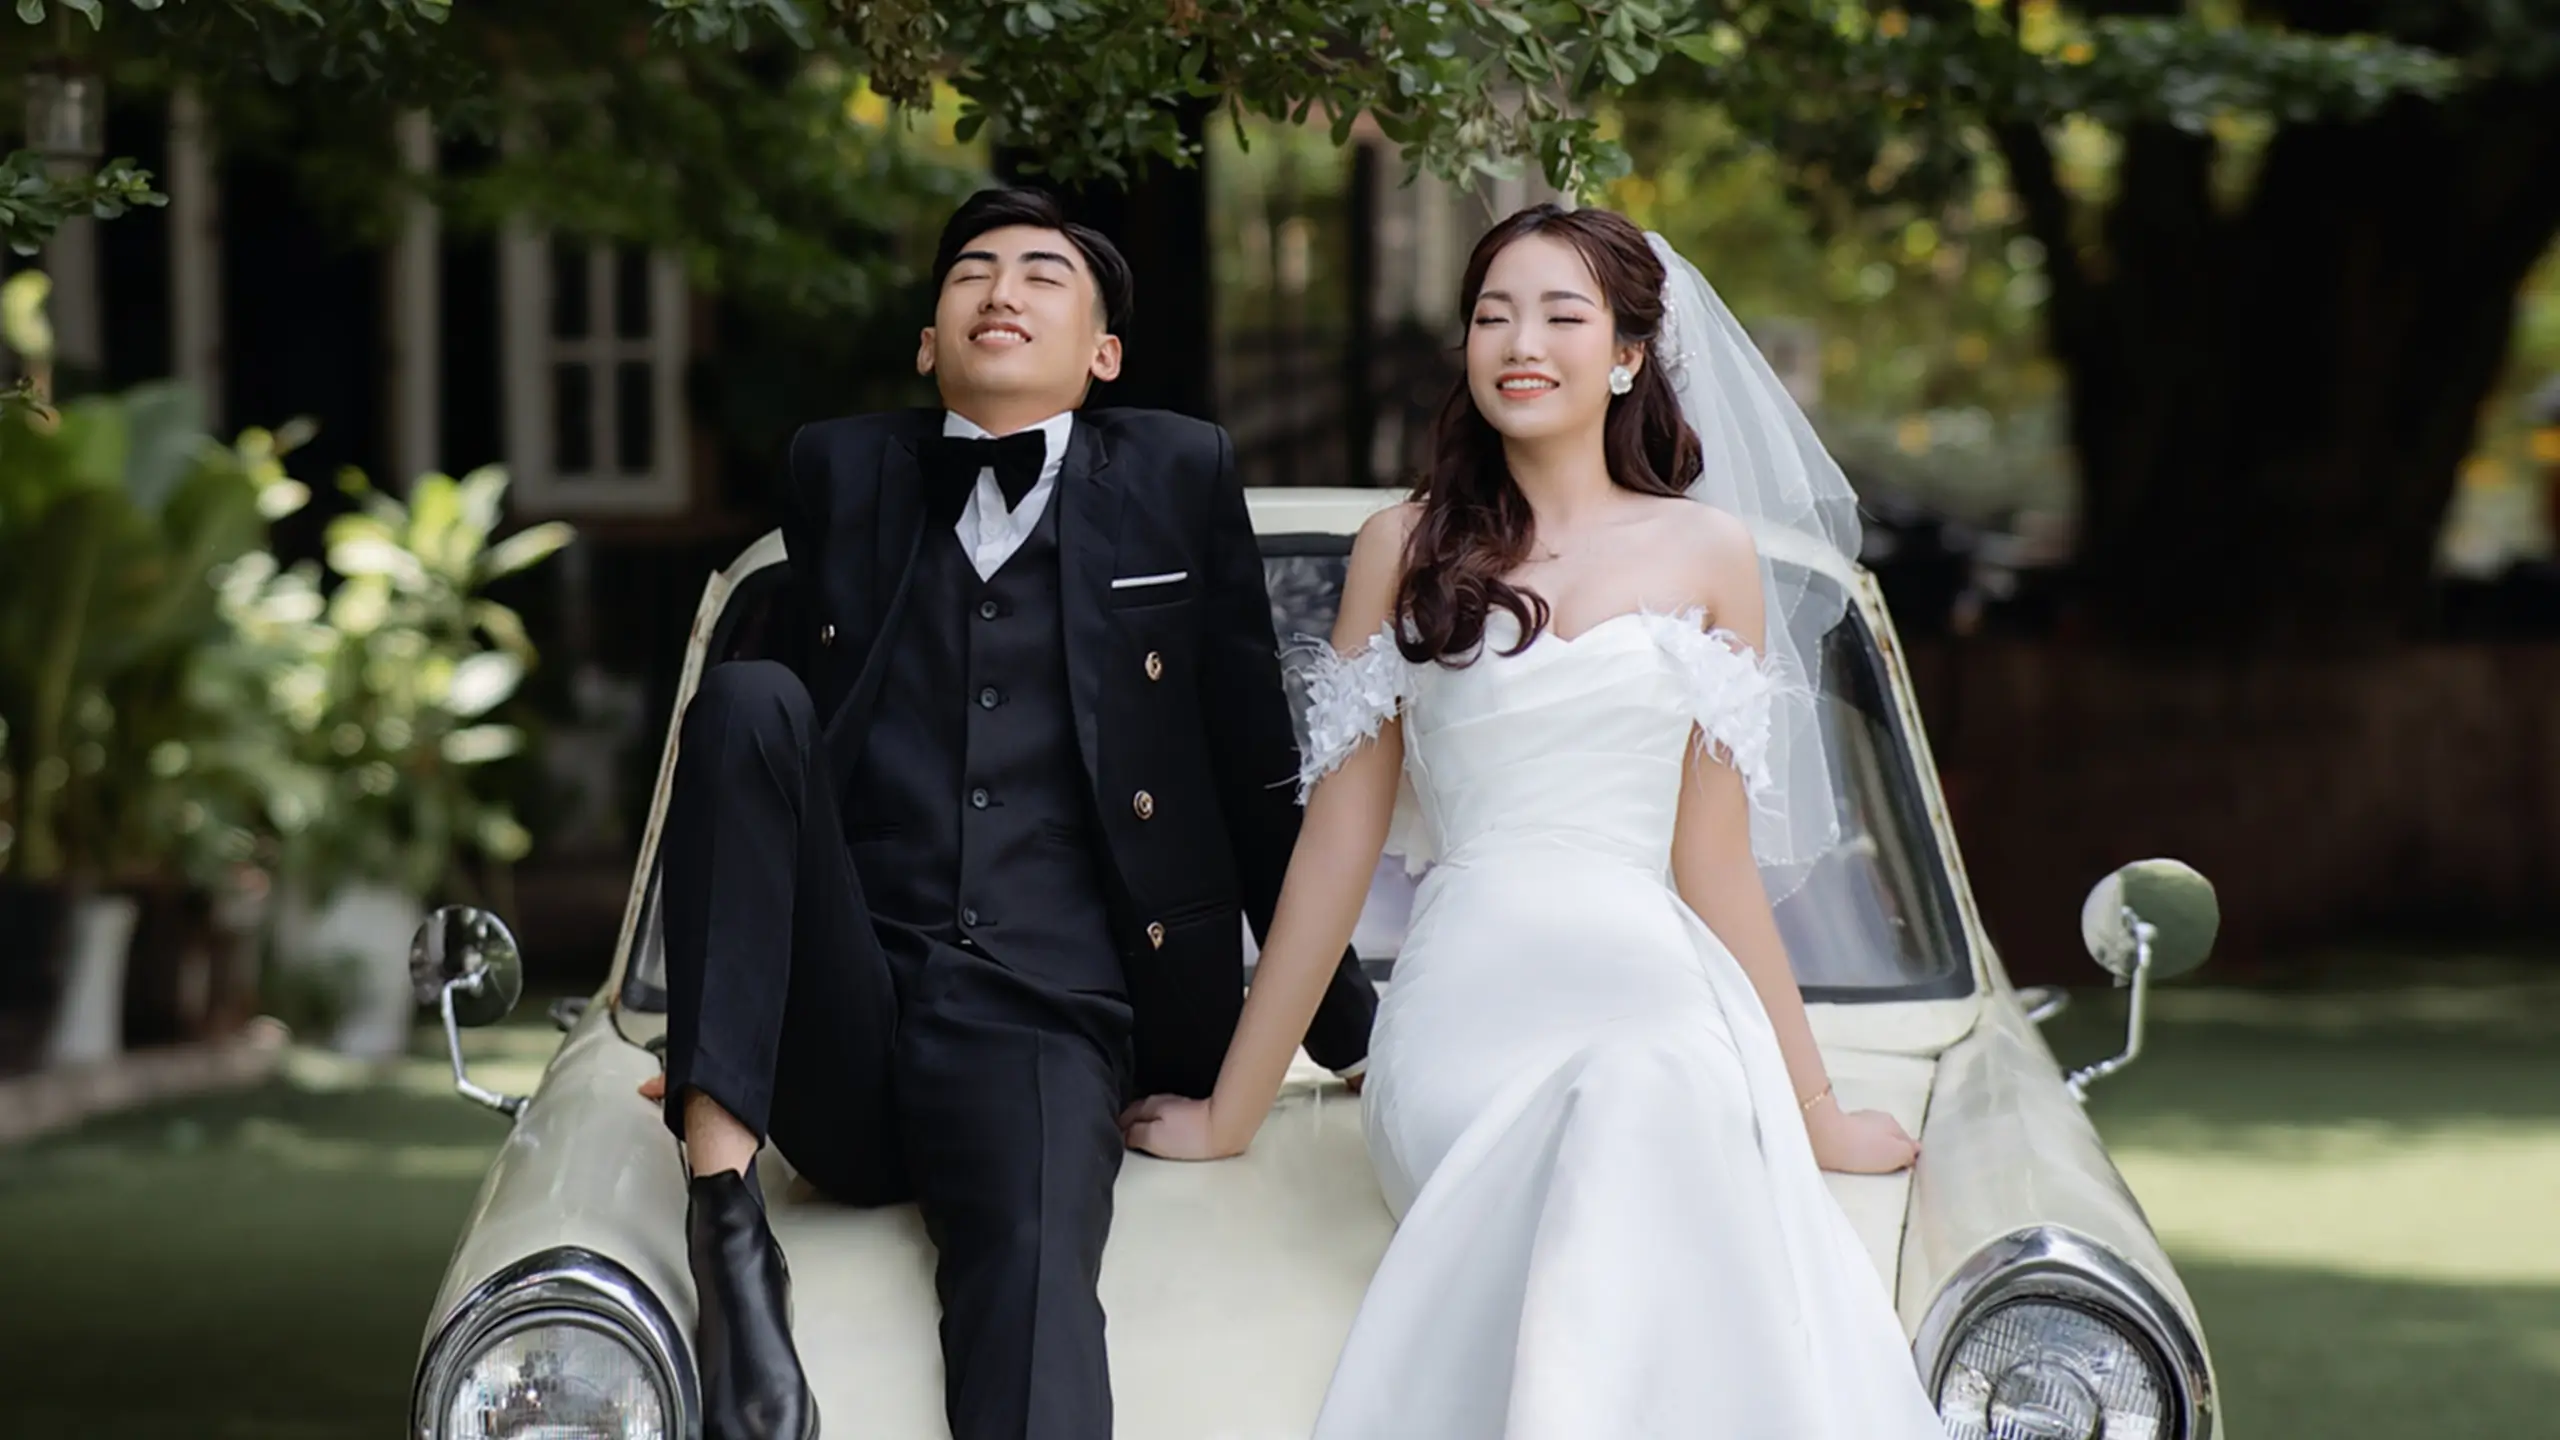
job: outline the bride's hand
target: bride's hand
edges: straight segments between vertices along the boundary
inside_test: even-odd
[[[1128,1148],[1172,1160],[1217,1160],[1241,1154],[1245,1146],[1220,1140],[1209,1101],[1159,1094],[1141,1100],[1124,1111],[1118,1120]]]
[[[1806,1119],[1816,1160],[1822,1170],[1844,1173],[1883,1174],[1899,1171],[1915,1163],[1920,1148],[1894,1118],[1885,1112],[1872,1110],[1846,1112],[1827,1100]]]

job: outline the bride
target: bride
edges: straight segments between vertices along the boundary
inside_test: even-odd
[[[1209,1099],[1147,1098],[1122,1117],[1129,1145],[1171,1159],[1240,1154],[1264,1119],[1387,847],[1430,865],[1376,1026],[1364,1100],[1369,1152],[1399,1227],[1358,1314],[1317,1423],[1318,1440],[1570,1440],[1629,1437],[1934,1440],[1941,1435],[1874,1267],[1816,1171],[1888,1172],[1912,1164],[1918,1147],[1890,1117],[1836,1104],[1772,915],[1771,895],[1837,839],[1807,660],[1837,614],[1760,559],[1753,524],[1853,546],[1855,500],[1798,411],[1695,270],[1616,213],[1540,206],[1509,217],[1478,243],[1465,276],[1466,377],[1441,414],[1432,473],[1411,501],[1375,516],[1354,542],[1334,639],[1312,675],[1306,821],[1237,1034]]]

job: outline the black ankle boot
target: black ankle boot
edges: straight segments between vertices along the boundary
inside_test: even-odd
[[[699,1305],[696,1338],[706,1440],[810,1440],[817,1434],[817,1412],[793,1345],[788,1322],[789,1278],[780,1250],[770,1232],[759,1196],[746,1178],[732,1171],[693,1178],[690,1185],[687,1226],[689,1259]]]

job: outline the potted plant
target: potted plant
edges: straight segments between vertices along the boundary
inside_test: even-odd
[[[105,1058],[120,1046],[124,960],[138,912],[133,887],[166,874],[167,838],[142,818],[127,716],[149,712],[175,683],[188,655],[219,633],[211,577],[263,543],[267,520],[301,502],[299,489],[204,435],[194,397],[180,386],[151,384],[122,395],[0,407],[0,784],[10,815],[0,839],[0,909],[13,942],[0,962],[0,1004],[16,1001],[15,1049],[22,1064],[33,1041],[29,1000],[60,991],[43,1030],[42,1059],[65,1064]]]
[[[343,1051],[381,1057],[404,1046],[413,1011],[406,980],[407,944],[431,897],[471,891],[470,859],[507,863],[521,857],[530,841],[507,804],[487,793],[483,773],[523,747],[523,732],[497,717],[536,659],[520,617],[485,593],[490,584],[540,563],[572,538],[565,524],[541,524],[496,541],[507,481],[502,470],[489,466],[458,480],[436,473],[415,480],[404,502],[351,475],[344,484],[360,505],[327,530],[327,567],[337,582],[323,601],[319,576],[308,568],[245,577],[239,603],[268,615],[259,639],[281,663],[269,674],[274,699],[300,737],[302,758],[326,772],[328,793],[306,824],[278,826],[286,887],[278,918],[277,954],[292,972],[341,976],[349,988],[334,1041]],[[294,623],[316,609],[316,622]]]

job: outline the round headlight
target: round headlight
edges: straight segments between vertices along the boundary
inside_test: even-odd
[[[457,1304],[424,1350],[413,1396],[412,1440],[670,1440],[688,1433],[698,1411],[697,1394],[685,1346],[663,1304],[629,1270],[591,1251],[566,1246],[532,1256],[485,1279]]]
[[[1939,1386],[1938,1408],[1950,1440],[2168,1440],[2164,1422],[2172,1401],[2166,1377],[2138,1339],[2098,1315],[2065,1303],[2031,1300],[2004,1304],[1986,1313],[1959,1341]]]
[[[501,1331],[462,1366],[443,1406],[442,1440],[666,1440],[668,1403],[652,1363],[632,1343],[586,1317],[571,1315],[534,1316]]]
[[[1982,1247],[1943,1282],[1914,1335],[1915,1359],[1930,1385],[1948,1440],[2216,1440],[2217,1418],[2212,1371],[2192,1323],[2143,1270],[2073,1231],[2041,1226],[2010,1233]]]

